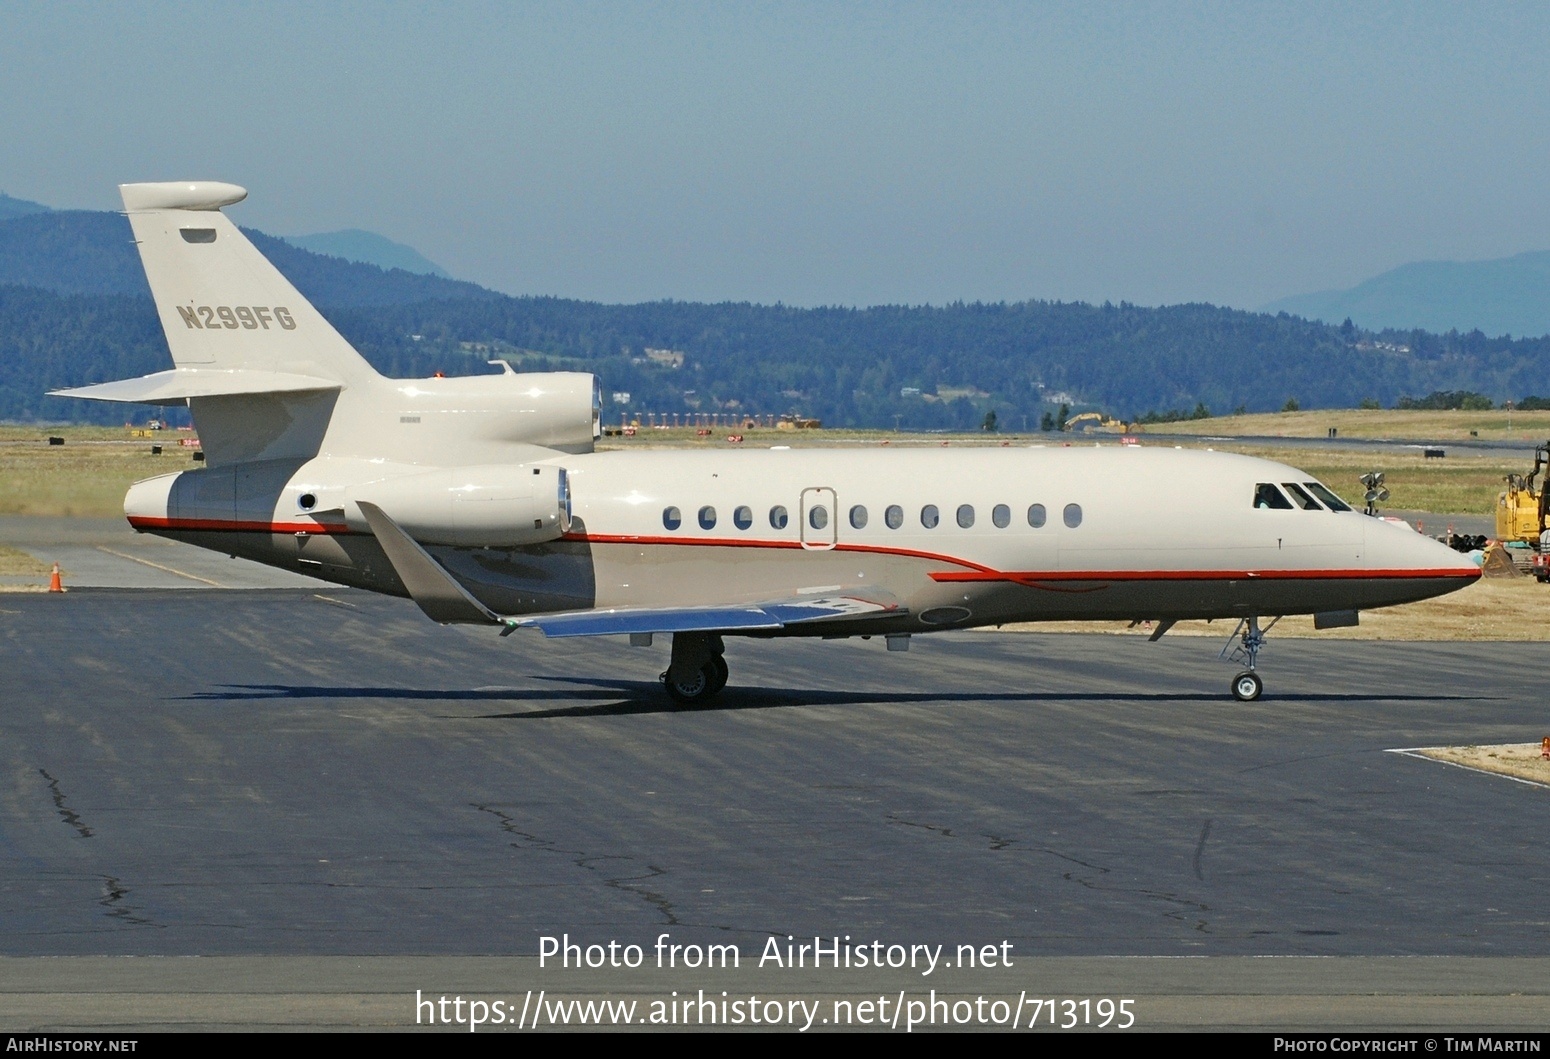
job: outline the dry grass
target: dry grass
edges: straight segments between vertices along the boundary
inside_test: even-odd
[[[1407,641],[1550,641],[1550,586],[1540,584],[1532,576],[1497,579],[1483,579],[1462,590],[1440,597],[1399,607],[1362,611],[1359,627],[1316,631],[1311,616],[1290,616],[1277,623],[1270,637]],[[1118,635],[1149,636],[1153,630],[1149,625],[1130,628],[1126,622],[1062,622],[1054,623],[1024,623],[1002,626],[1003,631],[1071,633],[1107,632]],[[1211,621],[1181,621],[1166,636],[1203,636],[1226,640],[1235,625],[1230,619]]]
[[[189,436],[178,432],[165,432],[165,439],[131,439],[123,428],[69,427],[52,429],[0,427],[0,515],[91,517],[115,516],[122,513],[124,493],[133,482],[159,474],[192,467],[191,450],[177,447],[177,438]],[[50,433],[66,438],[64,446],[48,446],[47,439]],[[157,457],[149,454],[152,444],[162,444],[165,453]]]
[[[1425,748],[1413,751],[1420,755],[1477,769],[1550,785],[1550,761],[1542,757],[1542,744],[1537,743]]]
[[[1335,409],[1220,417],[1156,425],[1144,428],[1148,432],[1174,434],[1239,436],[1248,435],[1325,438],[1330,427],[1336,428],[1340,438],[1383,439],[1469,440],[1473,431],[1480,440],[1543,441],[1550,436],[1550,411],[1508,412],[1418,411]]]
[[[50,572],[51,566],[41,562],[25,552],[0,544],[0,575],[19,576],[45,575]]]

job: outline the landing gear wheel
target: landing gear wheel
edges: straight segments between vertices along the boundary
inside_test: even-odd
[[[690,631],[674,634],[670,666],[661,676],[664,687],[677,703],[691,708],[703,706],[725,687],[728,677],[728,667],[722,656],[724,648],[720,634]]]
[[[1253,701],[1259,698],[1263,689],[1263,681],[1254,671],[1245,671],[1235,677],[1232,684],[1232,693],[1237,700],[1245,702]]]
[[[668,693],[675,701],[684,706],[697,707],[705,704],[721,690],[726,680],[726,669],[724,661],[718,668],[719,657],[713,657],[687,678],[675,678],[671,668],[660,677]]]
[[[709,695],[715,695],[725,688],[729,677],[729,668],[723,656],[718,654],[713,656],[709,664],[714,668],[715,676]]]

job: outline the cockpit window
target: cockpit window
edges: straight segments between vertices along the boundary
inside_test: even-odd
[[[1254,498],[1254,508],[1287,509],[1292,509],[1293,506],[1273,483],[1259,483],[1256,487]]]
[[[1336,512],[1351,511],[1351,507],[1326,487],[1316,482],[1305,482],[1305,486],[1312,494],[1322,500],[1329,509]]]
[[[1295,483],[1282,483],[1283,488],[1296,504],[1305,510],[1322,510],[1322,506],[1301,487]]]

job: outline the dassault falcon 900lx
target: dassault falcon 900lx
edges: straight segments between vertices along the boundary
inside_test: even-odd
[[[1356,623],[1358,610],[1426,599],[1467,585],[1480,574],[1474,563],[1424,536],[1357,513],[1310,475],[1280,463],[1228,454],[1129,447],[595,452],[600,406],[598,380],[581,372],[396,380],[380,376],[220,212],[247,196],[242,187],[213,182],[123,184],[121,192],[175,367],[150,376],[57,392],[81,398],[188,406],[208,460],[203,468],[140,481],[126,494],[126,515],[136,529],[359,588],[410,597],[437,623],[485,623],[506,633],[532,626],[550,637],[626,634],[637,644],[672,635],[665,689],[684,704],[706,702],[725,686],[724,636],[878,636],[897,651],[916,633],[1023,621],[1109,619],[1156,622],[1154,640],[1181,618],[1236,618],[1234,695],[1251,701],[1263,688],[1254,666],[1270,618],[1311,613],[1320,628]]]

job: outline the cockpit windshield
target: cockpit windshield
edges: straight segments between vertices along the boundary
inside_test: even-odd
[[[1352,507],[1343,501],[1326,487],[1316,482],[1305,482],[1306,488],[1332,511],[1337,512],[1351,511]]]
[[[1296,504],[1305,510],[1322,510],[1322,506],[1300,486],[1295,483],[1282,483],[1283,488]]]

